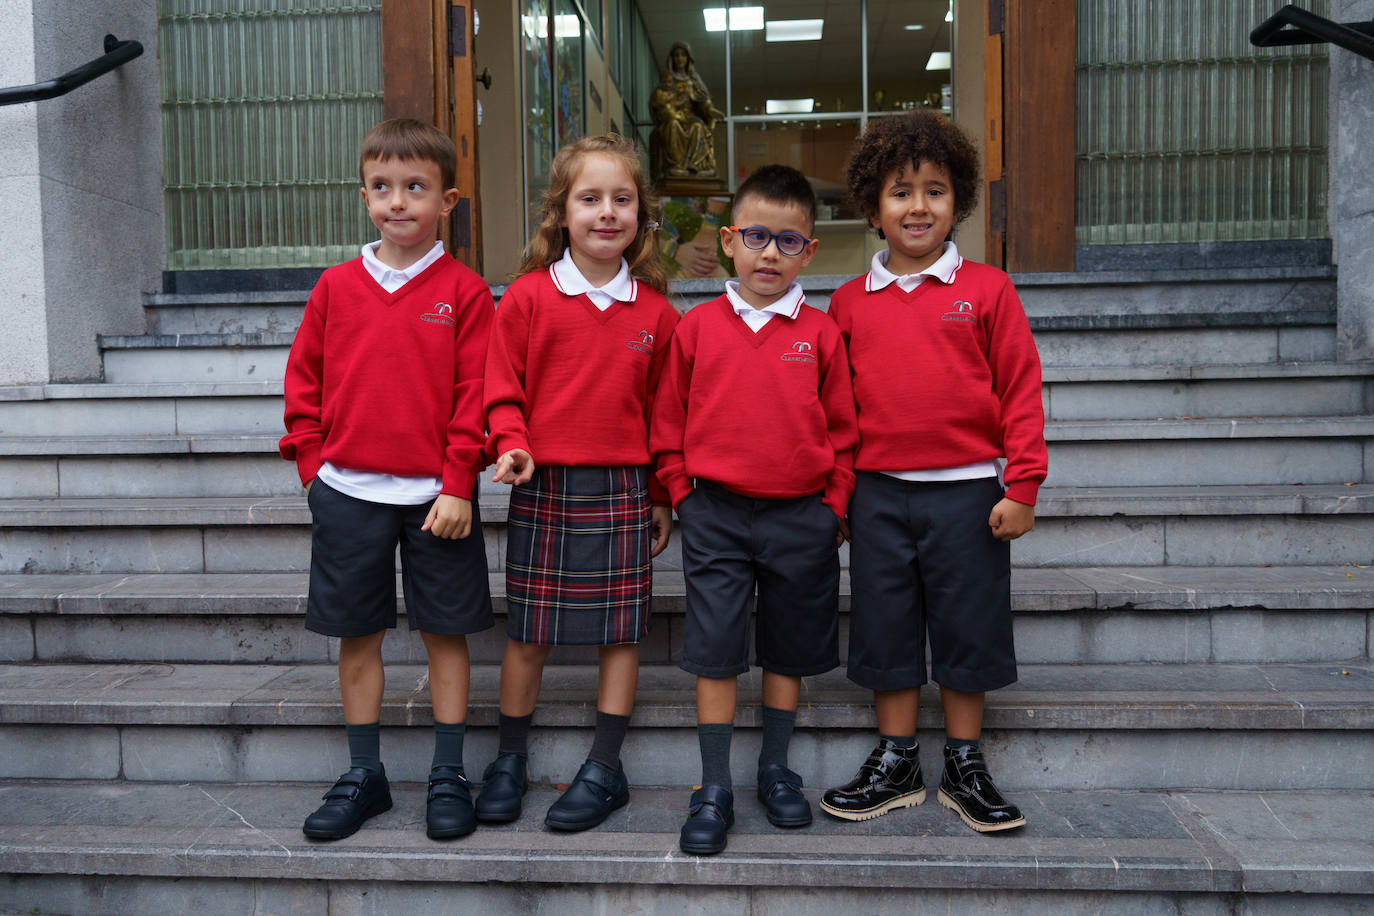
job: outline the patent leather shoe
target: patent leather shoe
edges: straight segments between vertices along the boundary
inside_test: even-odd
[[[612,770],[598,761],[586,760],[574,780],[548,810],[544,823],[552,829],[569,832],[586,830],[601,824],[610,813],[626,804],[629,799],[628,783],[622,765]]]
[[[328,840],[342,839],[355,833],[368,818],[389,810],[393,805],[385,772],[375,773],[362,767],[356,767],[343,774],[323,796],[324,804],[306,818],[302,830],[307,837]]]
[[[460,767],[440,766],[432,769],[429,777],[426,810],[426,833],[432,839],[450,839],[465,836],[473,832],[476,826],[470,783]]]
[[[939,804],[956,811],[967,826],[981,833],[997,832],[1023,826],[1027,822],[1019,809],[1004,798],[994,784],[980,751],[968,744],[957,748],[946,748],[944,754],[944,769],[938,796]]]
[[[822,796],[820,807],[829,814],[842,819],[859,821],[875,818],[895,809],[920,805],[925,800],[926,792],[920,767],[918,748],[897,748],[891,740],[882,738],[851,781],[839,787],[827,790]]]
[[[523,754],[507,753],[498,756],[484,771],[483,784],[475,803],[475,818],[482,823],[505,823],[517,820],[521,813],[523,796],[528,787],[526,771],[526,758]]]
[[[706,785],[695,790],[690,798],[689,815],[681,830],[680,847],[684,853],[697,855],[709,855],[718,853],[726,849],[727,831],[734,823],[732,791],[717,785]]]
[[[764,806],[769,822],[778,827],[800,827],[809,825],[812,821],[811,806],[801,791],[803,783],[800,776],[781,764],[771,764],[758,771],[757,792],[759,800]]]

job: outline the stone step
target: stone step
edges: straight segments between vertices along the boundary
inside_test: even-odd
[[[1204,567],[1015,569],[1011,585],[1017,655],[1023,663],[1252,662],[1310,662],[1370,658],[1374,633],[1374,575],[1368,568],[1338,567]],[[0,662],[320,663],[337,660],[337,641],[304,631],[307,577],[303,574],[0,575]],[[675,664],[680,659],[685,595],[680,572],[661,569],[655,576],[654,625],[640,647],[643,664]],[[504,573],[491,574],[497,626],[468,639],[474,661],[498,663],[505,645]],[[398,600],[401,627],[383,643],[388,662],[422,663],[426,655],[418,635],[405,628],[403,603]],[[558,664],[596,664],[595,647],[559,647],[553,657]],[[841,573],[841,653],[847,652],[849,574]]]
[[[1299,417],[1344,416],[1374,412],[1374,362],[1286,362],[1249,365],[1050,367],[1044,371],[1046,417],[1051,421],[1226,417]],[[278,434],[282,420],[282,382],[276,381],[65,384],[0,387],[0,436],[152,436],[239,433]]]
[[[1352,662],[1302,665],[1022,665],[1019,684],[988,694],[983,741],[1008,790],[1193,787],[1218,789],[1371,788],[1370,768],[1351,764],[1374,755],[1374,666]],[[13,665],[0,666],[0,778],[256,781],[332,779],[346,755],[334,665]],[[693,676],[670,665],[643,665],[624,758],[627,771],[648,784],[690,786],[700,778]],[[850,777],[872,743],[871,694],[851,684],[840,670],[805,680],[790,759],[811,785],[835,785]],[[531,735],[531,779],[554,784],[570,780],[585,757],[595,716],[596,668],[547,666]],[[433,747],[425,668],[392,665],[381,715],[387,771],[400,780],[423,780]],[[494,755],[498,666],[474,665],[467,754],[475,772]],[[750,785],[759,739],[759,671],[742,676],[734,781]],[[934,773],[942,723],[935,689],[923,693],[925,765]]]
[[[715,857],[688,857],[676,846],[686,801],[683,789],[634,788],[630,803],[592,832],[570,836],[546,830],[540,820],[557,791],[539,785],[530,791],[522,819],[450,842],[429,841],[423,831],[424,785],[393,782],[393,807],[346,840],[324,844],[304,839],[299,825],[322,789],[316,782],[256,783],[3,782],[0,909],[15,912],[195,912],[203,916],[279,913],[319,916],[339,912],[398,913],[567,914],[797,914],[1007,912],[1037,916],[1092,912],[1361,912],[1374,888],[1374,845],[1367,827],[1374,793],[1363,791],[1047,790],[1017,798],[1029,821],[1024,829],[998,837],[976,836],[929,796],[924,805],[865,822],[843,822],[820,815],[810,827],[785,831],[771,827],[749,791],[738,791],[727,851]]]
[[[1320,485],[1117,487],[1047,488],[1040,492],[1036,530],[1012,544],[1013,565],[1032,567],[1121,566],[1195,566],[1368,564],[1374,561],[1374,484]],[[137,496],[125,498],[28,498],[0,500],[0,573],[220,573],[288,571],[308,569],[310,515],[303,497],[182,497]],[[503,565],[505,504],[500,494],[482,500],[490,570],[500,570]],[[655,564],[662,569],[680,569],[680,545],[675,537]],[[841,549],[841,564],[847,564],[847,545]]]
[[[1193,485],[1336,484],[1374,480],[1374,414],[1346,416],[1080,420],[1051,421],[1045,426],[1050,455],[1048,485],[1097,487]],[[0,471],[12,481],[11,495],[29,498],[133,496],[289,496],[301,492],[294,468],[277,456],[278,431],[267,432],[142,435],[36,435],[0,436]]]

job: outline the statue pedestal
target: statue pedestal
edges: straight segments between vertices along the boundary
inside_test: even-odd
[[[706,177],[682,176],[684,177],[664,177],[655,184],[656,193],[661,197],[688,197],[731,196],[723,179],[714,176]]]

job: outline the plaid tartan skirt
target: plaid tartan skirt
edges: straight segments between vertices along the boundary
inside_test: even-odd
[[[638,642],[648,633],[651,586],[650,515],[646,467],[589,467],[551,466],[537,468],[531,481],[512,489],[507,526],[506,580],[509,636],[523,642],[560,645],[600,645]]]

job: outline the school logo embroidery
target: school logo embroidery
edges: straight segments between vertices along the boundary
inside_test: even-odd
[[[951,304],[951,310],[946,312],[941,318],[945,321],[974,322],[977,320],[973,304],[964,300],[958,300]]]
[[[810,342],[802,341],[797,341],[792,344],[790,351],[782,354],[780,358],[784,361],[813,363],[817,362],[817,356],[812,352],[813,346]]]
[[[445,302],[437,302],[432,307],[430,311],[419,316],[423,321],[442,324],[451,327],[455,326],[455,322],[452,305]]]
[[[626,343],[627,348],[641,352],[648,353],[653,353],[654,335],[646,329],[641,331],[637,334],[636,338]]]

